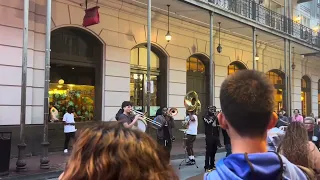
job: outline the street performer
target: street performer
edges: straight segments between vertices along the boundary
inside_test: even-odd
[[[161,113],[157,113],[157,115],[154,121],[158,122],[162,125],[161,126],[160,128],[157,128],[157,139],[158,143],[164,147],[168,154],[169,160],[172,147],[172,142],[174,138],[173,135],[172,130],[175,126],[173,117],[168,113],[168,108],[164,107],[163,109],[162,107]]]
[[[186,133],[187,140],[186,141],[186,147],[187,153],[189,157],[189,160],[185,163],[188,165],[193,165],[196,163],[195,160],[193,148],[193,143],[195,142],[197,134],[198,124],[198,118],[196,114],[195,113],[195,109],[194,111],[190,111],[189,110],[188,115],[186,118],[187,123],[188,127]]]
[[[139,119],[142,120],[144,119],[139,114],[134,116],[135,117],[131,117],[132,107],[132,103],[128,101],[124,101],[121,106],[121,108],[116,115],[116,120],[122,123],[125,128],[130,128],[128,129],[135,128],[136,123]]]
[[[208,109],[207,113],[203,117],[205,129],[206,151],[205,160],[205,164],[204,168],[206,172],[209,171],[214,170],[215,168],[215,155],[217,151],[219,143],[219,126],[217,118],[218,111],[217,113],[216,108],[215,106],[209,106]]]

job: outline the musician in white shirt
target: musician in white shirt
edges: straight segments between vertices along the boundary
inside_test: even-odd
[[[187,139],[186,142],[186,147],[187,153],[189,157],[189,162],[188,160],[187,165],[191,165],[195,164],[195,159],[193,149],[193,144],[196,139],[198,126],[198,118],[194,111],[190,111],[189,113],[188,111],[188,115],[186,118],[188,122],[188,128],[186,132]]]

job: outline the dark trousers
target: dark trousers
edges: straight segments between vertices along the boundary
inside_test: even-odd
[[[194,155],[193,148],[193,144],[196,139],[196,135],[191,135],[187,134],[186,147],[187,152],[188,156],[190,156]]]
[[[75,136],[75,132],[71,132],[69,133],[65,133],[65,136],[64,149],[68,149],[68,146],[71,138],[75,139],[74,138]]]
[[[217,151],[218,148],[217,148],[219,141],[218,142],[218,137],[208,136],[206,138],[206,147],[205,164],[205,168],[213,168],[215,165],[215,155]]]
[[[159,143],[162,147],[163,145],[164,150],[167,152],[167,156],[170,160],[170,155],[172,147],[172,142],[171,140],[157,139],[158,145]]]

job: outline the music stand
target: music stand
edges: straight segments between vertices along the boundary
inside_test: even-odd
[[[185,154],[185,155],[184,159],[180,162],[179,167],[179,171],[181,167],[181,166],[186,165],[184,166],[188,165],[186,164],[188,159],[189,159],[186,148],[186,143],[187,137],[186,130],[188,129],[179,129],[180,132],[181,130],[184,134],[183,139],[183,146]],[[189,166],[191,166],[195,165],[198,169],[198,167],[196,163],[196,160],[195,163]]]

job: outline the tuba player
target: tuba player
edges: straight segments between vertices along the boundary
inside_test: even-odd
[[[186,164],[189,165],[193,165],[195,164],[195,160],[193,148],[193,143],[195,142],[197,134],[198,126],[198,118],[196,114],[195,113],[196,110],[192,110],[194,111],[188,111],[188,115],[186,118],[186,119],[188,122],[188,128],[186,132],[187,139],[186,142],[186,148],[189,159]]]

